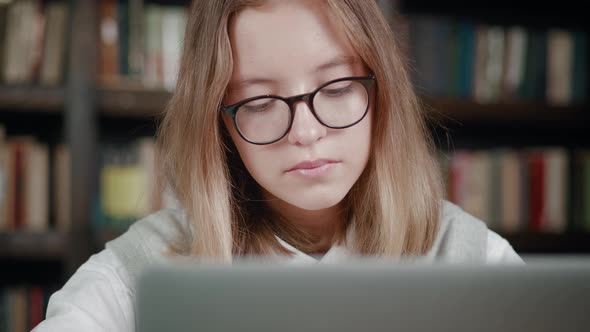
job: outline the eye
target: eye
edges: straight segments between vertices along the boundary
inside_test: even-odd
[[[351,93],[353,89],[351,84],[346,85],[348,86],[340,87],[332,87],[328,86],[328,87],[322,89],[321,92],[324,95],[328,97],[337,97],[345,95]]]
[[[276,101],[274,100],[268,100],[268,99],[263,102],[259,101],[253,101],[246,104],[241,107],[246,111],[251,112],[262,112],[266,110],[271,108],[272,106]]]

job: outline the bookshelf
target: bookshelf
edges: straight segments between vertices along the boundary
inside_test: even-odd
[[[35,111],[50,112],[62,112],[65,102],[65,92],[63,88],[59,87],[39,87],[3,86],[0,89],[0,104],[3,110]]]
[[[495,1],[484,5],[473,1],[452,0],[444,3],[418,0],[414,1],[398,1],[400,15],[391,20],[399,32],[402,48],[407,55],[415,85],[428,114],[436,145],[443,153],[449,191],[448,197],[488,223],[489,227],[506,237],[519,253],[588,253],[588,228],[585,193],[585,156],[580,157],[590,146],[587,134],[590,129],[587,77],[589,59],[586,46],[590,26],[575,2],[569,1],[546,5],[530,1]],[[509,198],[518,200],[519,204],[510,204],[505,198],[507,192],[519,192]],[[511,215],[512,219],[504,219],[498,215]]]
[[[423,102],[430,111],[430,116],[439,121],[450,123],[456,121],[465,124],[492,123],[502,125],[524,125],[540,127],[557,127],[561,130],[566,129],[590,131],[590,115],[585,105],[560,106],[548,105],[544,103],[534,102],[515,101],[499,103],[480,103],[475,101],[447,98],[440,98],[424,97]]]
[[[18,232],[8,234],[0,234],[0,259],[29,259],[52,260],[58,260],[64,257],[68,248],[68,239],[66,234],[56,231],[49,231],[42,233]]]
[[[100,113],[106,116],[113,117],[142,118],[152,118],[158,116],[163,110],[171,96],[171,93],[161,89],[122,88],[111,87],[107,88],[103,87],[98,89],[98,105]]]
[[[529,254],[546,254],[550,255],[561,254],[587,254],[590,250],[590,235],[585,232],[568,232],[560,234],[556,234],[533,232],[523,232],[516,234],[502,234],[511,244],[515,249],[522,253]]]
[[[114,136],[125,139],[134,139],[136,135],[154,133],[155,119],[163,110],[171,95],[163,86],[145,85],[125,80],[108,83],[102,82],[99,63],[101,44],[97,41],[100,35],[101,5],[112,1],[79,0],[67,2],[70,8],[69,31],[66,52],[65,76],[61,85],[45,86],[33,83],[0,85],[0,121],[6,123],[8,134],[31,131],[40,133],[40,138],[54,144],[62,140],[69,142],[71,157],[71,207],[69,211],[71,226],[65,233],[51,229],[41,233],[18,231],[0,234],[0,263],[4,272],[3,280],[16,280],[24,275],[39,275],[31,282],[42,282],[47,275],[41,272],[51,268],[49,283],[61,284],[105,242],[105,234],[96,234],[92,220],[102,140]],[[558,145],[570,151],[577,148],[589,148],[590,116],[588,100],[559,106],[549,103],[543,99],[479,101],[466,97],[424,95],[422,101],[428,111],[436,142],[443,148],[491,148],[508,145],[524,149],[539,144],[549,146]],[[484,8],[476,1],[453,1],[442,3],[413,0],[395,1],[402,16],[431,15],[460,20],[467,19],[488,24],[509,27],[515,25],[538,28],[558,27],[588,32],[589,25],[581,12],[566,0],[561,7],[559,15],[553,15],[555,4],[549,8],[523,1],[520,6],[512,6],[516,1],[495,1]],[[560,234],[524,230],[517,233],[501,233],[521,253],[590,253],[590,233],[570,228]],[[165,7],[186,5],[188,1],[130,1],[130,6],[140,3]],[[535,15],[528,15],[532,8],[536,10]],[[50,217],[52,224],[55,217],[53,213]],[[446,138],[450,134],[451,144]]]

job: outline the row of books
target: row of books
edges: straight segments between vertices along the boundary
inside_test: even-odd
[[[500,148],[489,150],[458,150],[451,153],[440,152],[441,166],[446,179],[448,199],[462,207],[468,212],[487,223],[489,228],[505,233],[529,231],[559,233],[570,231],[590,231],[590,151],[584,150],[569,151],[561,147],[521,149]]]
[[[587,94],[587,65],[588,57],[586,32],[559,28],[529,28],[522,26],[501,26],[449,18],[428,16],[411,16],[405,18],[398,23],[404,46],[409,57],[415,84],[420,92],[431,96],[473,99],[482,103],[513,101],[538,101],[560,106],[584,102]]]
[[[45,312],[49,298],[55,289],[50,287],[32,286],[18,286],[16,287],[6,288],[0,289],[0,332],[21,332],[30,331],[42,321],[45,316]]]
[[[123,85],[127,82],[139,82],[149,88],[164,88],[170,90],[175,88],[187,17],[187,7],[149,3],[144,4],[142,0],[104,0],[99,3],[100,40],[99,42],[100,58],[99,75],[102,83],[108,85]]]
[[[570,230],[590,231],[590,151],[578,150],[572,152],[560,147],[519,150],[504,148],[489,150],[458,150],[451,153],[440,152],[440,160],[447,185],[449,199],[488,224],[490,228],[503,232],[539,231],[560,233]],[[31,137],[0,138],[0,232],[29,231],[43,232],[53,228],[65,231],[71,226],[69,211],[71,205],[70,182],[70,158],[68,148],[61,144],[52,149]],[[125,230],[135,221],[162,208],[178,206],[174,196],[162,188],[157,179],[158,168],[155,159],[155,142],[150,136],[126,144],[114,143],[101,144],[100,164],[96,177],[98,184],[93,206],[92,225],[100,232],[117,234]]]
[[[0,232],[12,232],[16,231],[43,232],[53,229],[66,232],[71,226],[70,208],[71,204],[70,153],[68,147],[62,143],[52,148],[30,136],[3,138],[0,126]],[[169,191],[160,191],[156,180],[155,143],[152,138],[146,137],[127,144],[105,144],[101,146],[101,161],[97,176],[98,189],[93,210],[93,226],[101,232],[120,233],[136,220],[162,208],[175,206],[175,200]]]
[[[63,1],[46,2],[39,0],[21,0],[17,1],[0,1],[0,81],[5,84],[24,84],[57,85],[62,83],[64,75],[70,10],[68,5]]]
[[[50,213],[53,212],[55,216],[55,227],[63,231],[69,227],[69,183],[69,155],[63,144],[51,149],[47,144],[38,142],[33,136],[4,137],[4,128],[0,126],[0,232],[19,231],[43,232],[48,230],[49,226]]]

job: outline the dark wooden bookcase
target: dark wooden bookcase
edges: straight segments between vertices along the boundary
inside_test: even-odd
[[[17,282],[24,276],[40,283],[37,278],[52,278],[51,282],[62,284],[89,256],[97,251],[95,235],[91,232],[90,217],[94,184],[90,182],[96,170],[102,122],[129,128],[151,126],[170,97],[169,92],[97,85],[98,31],[97,2],[92,0],[71,1],[71,23],[66,82],[63,87],[49,88],[14,86],[0,87],[0,112],[11,121],[17,123],[29,122],[42,128],[46,123],[55,123],[55,127],[70,145],[72,161],[72,228],[66,235],[53,231],[43,234],[10,233],[0,235],[0,262],[2,266],[2,281]],[[477,147],[481,146],[490,147],[499,142],[525,146],[538,143],[589,147],[590,115],[588,104],[562,107],[550,106],[542,102],[523,102],[482,104],[469,100],[424,97],[424,102],[430,110],[428,115],[445,125],[446,131],[433,124],[433,131],[439,144],[447,144],[447,133],[455,146]],[[581,28],[588,33],[588,24],[584,14],[567,1],[544,6],[536,2],[524,2],[519,6],[520,1],[493,1],[484,6],[476,1],[438,1],[406,0],[397,2],[400,14],[423,13],[471,18],[504,24],[517,23],[540,26],[552,25]],[[526,232],[505,235],[519,253],[590,253],[590,235],[585,233],[543,234]],[[184,1],[169,1],[176,4]]]

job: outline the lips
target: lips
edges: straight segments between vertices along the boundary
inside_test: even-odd
[[[289,172],[301,169],[312,169],[317,168],[323,166],[327,164],[337,163],[338,161],[334,160],[324,159],[317,159],[319,160],[308,161],[304,161],[297,164],[293,167],[286,171]]]

